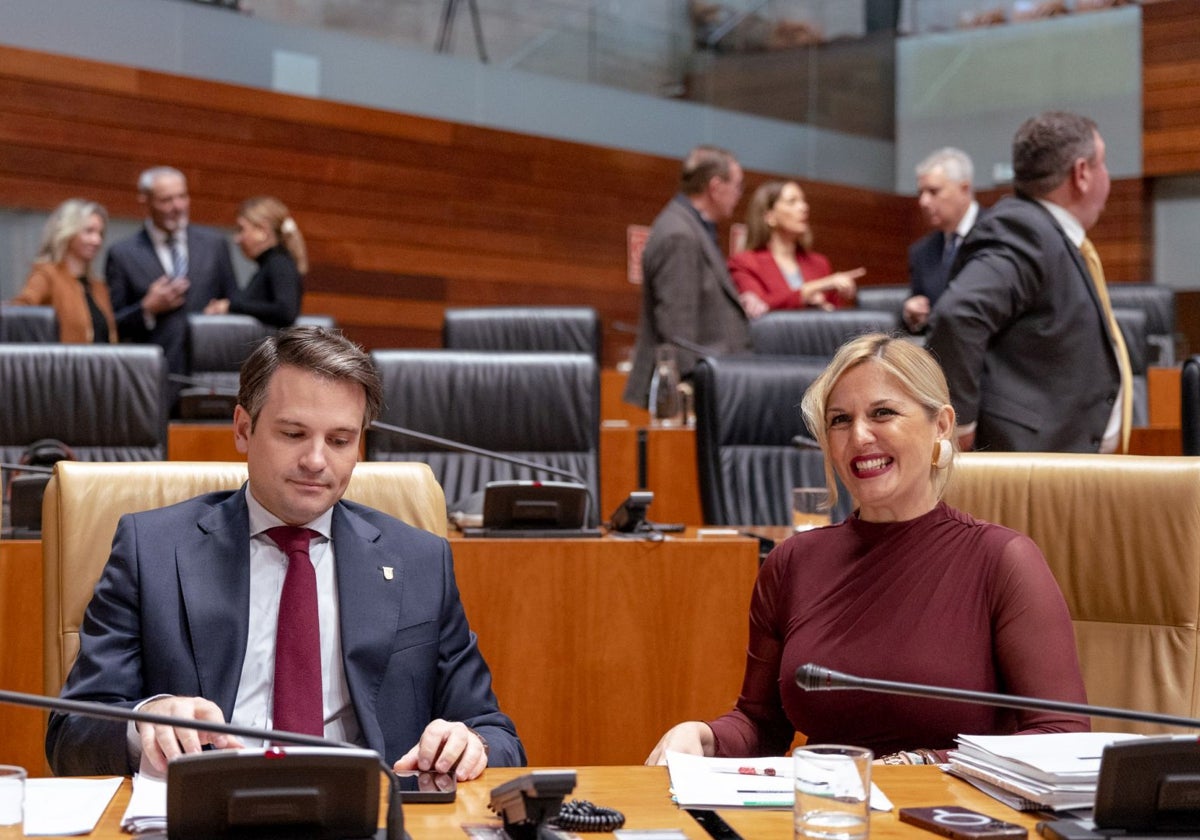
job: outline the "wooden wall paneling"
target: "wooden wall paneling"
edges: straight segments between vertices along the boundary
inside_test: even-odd
[[[180,167],[188,176],[195,221],[230,228],[241,199],[260,192],[277,195],[290,206],[309,243],[311,266],[304,311],[329,313],[366,346],[438,346],[446,306],[531,303],[591,305],[600,311],[606,328],[605,361],[610,366],[624,355],[633,337],[612,329],[612,322],[637,323],[641,291],[626,281],[625,229],[628,224],[649,224],[676,188],[678,161],[657,156],[550,139],[9,48],[0,48],[0,206],[46,211],[71,194],[100,200],[116,217],[141,217],[133,185],[141,168],[163,162]],[[812,205],[817,246],[839,268],[868,267],[867,283],[894,282],[905,275],[905,247],[923,231],[913,198],[802,180]],[[776,174],[747,172],[747,198],[756,185]]]
[[[1146,4],[1142,7],[1143,115],[1143,172],[1146,177],[1200,172],[1200,0],[1173,0],[1169,2]]]

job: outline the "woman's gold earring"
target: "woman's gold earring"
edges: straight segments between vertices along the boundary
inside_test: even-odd
[[[944,469],[949,466],[953,456],[953,448],[951,442],[947,439],[941,439],[935,442],[932,457],[932,466],[937,469]]]

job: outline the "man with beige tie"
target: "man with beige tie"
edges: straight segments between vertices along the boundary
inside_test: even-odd
[[[1016,451],[1126,452],[1131,422],[1132,377],[1127,350],[1113,316],[1098,255],[1086,235],[1101,216],[1110,190],[1104,142],[1093,120],[1066,112],[1047,112],[1029,119],[1018,129],[1013,142],[1014,196],[1005,198],[984,213],[958,251],[949,287],[933,309],[928,346],[944,367],[959,421],[960,448]]]

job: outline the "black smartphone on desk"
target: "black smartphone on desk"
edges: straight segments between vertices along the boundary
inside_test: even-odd
[[[1028,830],[1022,826],[997,819],[982,813],[958,806],[938,806],[922,808],[900,808],[899,820],[957,840],[1019,840],[1028,836]]]
[[[453,774],[433,773],[425,771],[407,771],[396,773],[399,783],[402,803],[441,803],[454,802],[456,798],[456,779]]]

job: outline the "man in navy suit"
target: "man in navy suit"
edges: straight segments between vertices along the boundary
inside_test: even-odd
[[[979,213],[979,206],[973,197],[973,163],[966,153],[951,147],[945,147],[931,154],[916,167],[919,206],[926,221],[933,231],[912,245],[908,251],[909,277],[911,295],[904,303],[902,312],[903,322],[910,333],[919,334],[926,332],[930,311],[947,286],[950,267],[958,246],[973,226]]]
[[[1022,123],[1013,140],[1014,196],[1003,198],[983,214],[959,250],[948,287],[933,310],[928,345],[944,368],[959,425],[959,445],[964,449],[1049,452],[1113,452],[1121,448],[1128,431],[1128,355],[1108,304],[1099,258],[1085,234],[1100,218],[1110,190],[1105,144],[1092,119],[1065,112],[1045,112]]]
[[[459,600],[448,541],[367,507],[342,500],[358,455],[362,431],[379,412],[382,385],[368,356],[338,333],[315,327],[294,327],[263,341],[243,367],[234,424],[236,446],[247,458],[249,481],[238,491],[207,494],[176,505],[121,517],[110,556],[80,628],[80,651],[61,695],[204,721],[224,721],[255,728],[274,728],[286,711],[277,691],[293,674],[274,670],[294,630],[286,607],[293,563],[313,564],[294,569],[314,581],[309,594],[313,633],[306,661],[313,667],[301,693],[316,735],[368,746],[400,770],[454,771],[460,780],[476,778],[487,765],[523,765],[525,755],[511,720],[499,711],[491,679]],[[76,775],[130,774],[145,760],[161,771],[171,757],[203,749],[244,746],[234,737],[185,729],[52,714],[47,731],[47,755],[54,773]],[[307,557],[287,553],[276,541],[278,526],[302,526]]]
[[[180,171],[169,167],[155,167],[142,172],[138,180],[139,201],[146,206],[147,216],[142,231],[113,244],[107,255],[106,274],[119,334],[124,341],[162,345],[169,372],[184,375],[189,372],[187,353],[187,313],[200,313],[212,299],[228,299],[237,287],[226,237],[219,231],[189,223],[190,200],[186,179]],[[171,383],[172,404],[181,386]]]

